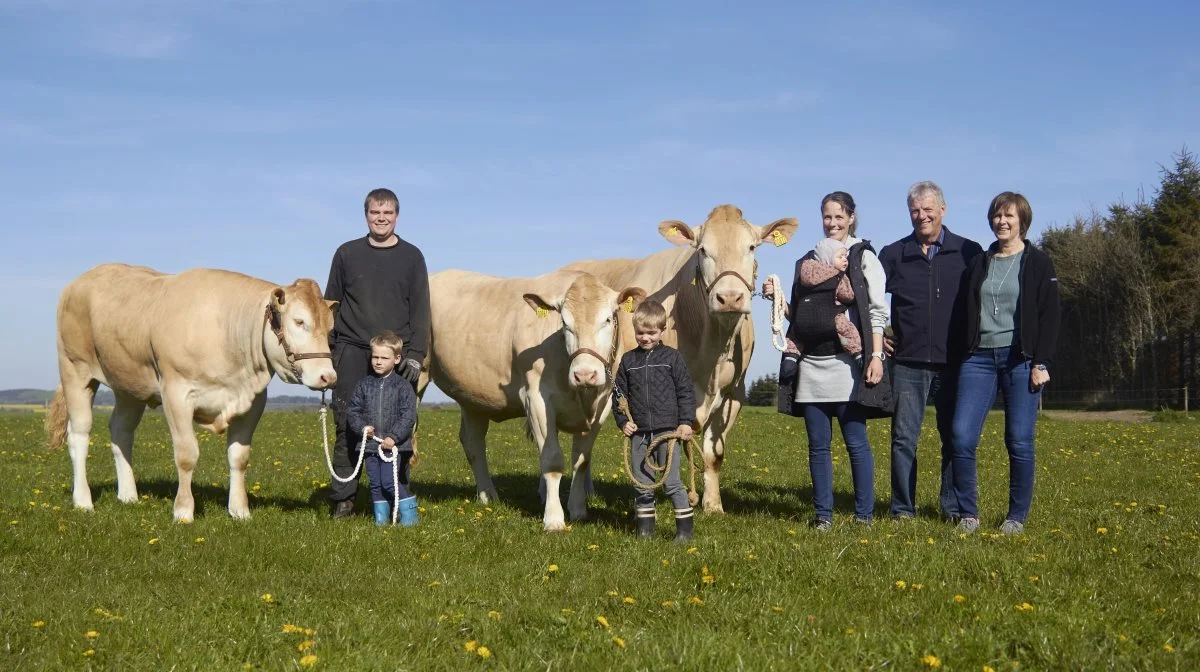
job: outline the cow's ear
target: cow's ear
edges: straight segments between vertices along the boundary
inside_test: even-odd
[[[659,224],[658,229],[661,235],[668,241],[677,246],[695,246],[698,236],[696,232],[684,222],[677,220],[665,220]]]
[[[277,309],[282,308],[286,301],[286,295],[285,290],[281,287],[275,287],[272,292],[272,305]]]
[[[760,242],[769,242],[777,246],[781,246],[790,240],[794,235],[798,227],[798,222],[796,218],[783,218],[763,227],[759,227],[760,233]]]
[[[546,317],[551,311],[558,311],[559,307],[555,304],[549,302],[539,295],[531,293],[525,293],[522,297],[528,305],[537,313],[538,317]]]
[[[629,287],[620,292],[618,299],[618,309],[631,313],[648,297],[646,291],[639,287]]]
[[[334,300],[325,300],[326,305],[332,314],[336,314],[339,306],[341,302]]]

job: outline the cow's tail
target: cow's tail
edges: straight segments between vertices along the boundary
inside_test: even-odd
[[[47,447],[51,450],[61,449],[66,440],[68,419],[67,405],[63,388],[60,384],[55,391],[45,418],[45,427],[47,435]]]

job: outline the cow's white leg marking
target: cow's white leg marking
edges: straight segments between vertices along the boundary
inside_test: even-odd
[[[73,503],[76,508],[89,511],[93,510],[93,502],[87,478],[86,465],[88,454],[90,433],[93,420],[92,404],[96,388],[89,386],[75,386],[64,381],[64,393],[68,411],[68,427],[67,441],[73,469]]]
[[[479,501],[484,504],[498,502],[498,495],[489,473],[486,452],[486,437],[489,427],[489,419],[464,407],[461,412],[459,437],[469,464],[475,477]]]
[[[560,498],[560,484],[564,468],[562,451],[553,414],[553,406],[544,399],[539,390],[532,389],[523,394],[527,416],[533,439],[539,450],[539,460],[542,478],[538,488],[544,499],[544,511],[543,522],[545,531],[565,531],[565,517]]]
[[[587,519],[587,497],[593,493],[591,469],[591,454],[599,430],[599,425],[591,431],[572,435],[572,453],[573,473],[568,498],[568,510],[569,516],[572,521]]]
[[[245,482],[245,472],[250,457],[252,438],[266,403],[266,390],[256,396],[249,410],[244,414],[231,419],[226,438],[229,469],[229,496],[227,508],[230,516],[235,519],[250,519],[250,513]]]
[[[145,408],[144,403],[123,393],[116,393],[114,407],[109,423],[111,439],[111,448],[115,463],[117,482],[117,500],[126,503],[135,503],[138,497],[134,473],[132,467],[133,452],[135,431],[143,415]]]
[[[702,451],[704,460],[704,479],[703,508],[708,513],[724,513],[720,490],[720,472],[724,457],[726,438],[741,408],[741,402],[734,399],[726,399],[710,414],[708,426],[705,431]]]
[[[163,409],[171,434],[178,477],[178,489],[174,504],[174,520],[181,523],[190,523],[194,520],[195,505],[191,487],[195,467],[198,461],[199,451],[198,444],[192,424],[194,410],[188,400],[186,390],[164,386],[163,401]]]

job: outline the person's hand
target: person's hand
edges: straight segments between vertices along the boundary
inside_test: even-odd
[[[693,437],[694,433],[692,426],[689,424],[680,424],[676,430],[679,435],[681,441],[686,442],[690,441]]]
[[[895,343],[893,339],[885,335],[883,339],[883,350],[888,357],[893,357],[895,350]]]
[[[391,450],[395,448],[395,440],[391,437],[386,437],[382,443],[382,447],[386,449]]]
[[[1030,379],[1030,387],[1033,392],[1035,392],[1042,388],[1050,379],[1050,376],[1047,370],[1046,370],[1035,367],[1031,370]]]
[[[867,385],[874,385],[880,382],[883,376],[883,362],[879,358],[872,356],[867,366],[864,379]]]
[[[635,423],[631,421],[627,421],[621,428],[624,435],[628,437],[633,435],[637,431],[638,427]]]
[[[768,278],[763,284],[762,289],[762,293],[763,297],[769,299],[773,299],[776,290],[774,283],[772,279]]]
[[[371,439],[374,435],[374,431],[375,431],[373,426],[368,425],[363,428],[363,434],[364,438]]]
[[[397,368],[400,375],[407,381],[415,385],[419,379],[422,367],[420,362],[412,358],[408,358],[403,360]]]

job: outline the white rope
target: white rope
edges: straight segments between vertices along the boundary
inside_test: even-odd
[[[787,344],[783,329],[784,314],[786,307],[783,297],[782,287],[779,277],[774,274],[770,274],[767,280],[773,284],[774,290],[772,297],[771,329],[772,333],[772,344],[779,352],[785,352]]]
[[[391,457],[387,457],[384,453],[384,448],[381,444],[377,449],[381,460],[391,464],[392,468],[393,482],[393,491],[394,499],[391,512],[392,522],[392,526],[396,525],[397,519],[399,500],[399,486],[398,473],[399,469],[398,450],[394,447],[390,449]],[[382,441],[377,437],[373,437],[374,439],[382,444]]]
[[[338,476],[332,464],[331,456],[328,439],[327,422],[328,407],[324,402],[323,394],[322,405],[319,410],[319,417],[322,428],[323,446],[327,464],[331,476],[341,483],[356,482],[364,460],[366,444],[368,437],[364,435],[362,440],[356,465],[351,475],[345,478]],[[399,466],[397,456],[398,451],[394,448],[390,450],[393,455],[389,458],[384,452],[384,447],[380,445],[376,448],[382,461],[392,464],[394,501],[391,513],[392,517],[392,525],[396,524],[399,500],[399,483],[398,476]],[[371,436],[370,438],[379,444],[384,442],[377,436]]]

